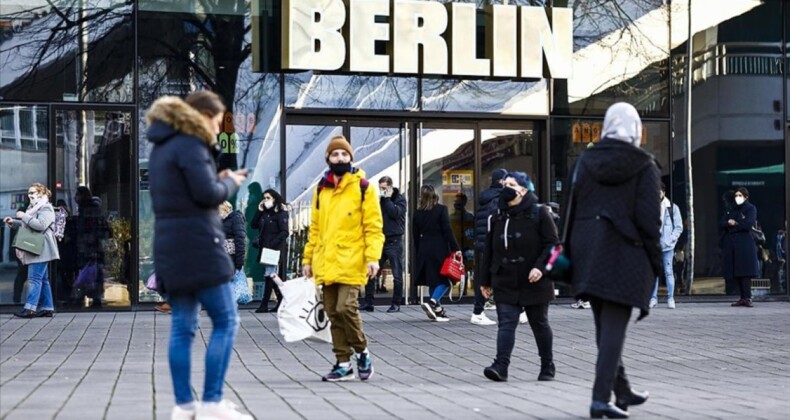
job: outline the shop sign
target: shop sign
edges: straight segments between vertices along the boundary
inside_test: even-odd
[[[583,121],[577,121],[572,124],[571,131],[571,137],[572,143],[597,143],[601,140],[602,122],[600,121]],[[644,145],[647,143],[647,127],[643,124],[642,129],[641,144]]]
[[[532,79],[545,78],[568,79],[571,75],[573,48],[572,9],[506,5],[485,5],[486,58],[476,57],[477,9],[476,4],[466,3],[407,0],[282,0],[282,67],[287,70],[341,71],[359,73],[418,74]],[[387,54],[376,54],[376,42],[384,42],[387,46]]]
[[[445,186],[460,186],[460,187],[473,185],[473,170],[447,170],[442,172],[442,185]]]

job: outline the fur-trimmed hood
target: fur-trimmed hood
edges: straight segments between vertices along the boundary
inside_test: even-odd
[[[156,143],[164,142],[176,134],[181,133],[196,137],[211,147],[217,142],[216,137],[209,127],[204,117],[197,111],[180,98],[173,96],[163,96],[156,100],[146,114],[146,122],[149,127],[148,134],[149,141]]]

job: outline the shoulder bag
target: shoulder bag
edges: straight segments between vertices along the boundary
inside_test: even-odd
[[[11,246],[37,256],[42,254],[45,240],[44,232],[39,232],[32,229],[23,223],[17,231]]]
[[[560,239],[560,243],[553,246],[551,250],[549,259],[544,270],[547,274],[554,282],[568,285],[572,284],[571,271],[571,262],[566,243],[567,243],[571,223],[572,212],[574,201],[575,187],[578,171],[582,158],[580,157],[577,161],[572,174],[569,192],[569,198],[566,206],[563,223],[562,237]]]

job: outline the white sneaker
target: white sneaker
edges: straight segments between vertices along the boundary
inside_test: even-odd
[[[496,304],[491,302],[492,301],[486,301],[486,303],[484,305],[484,310],[492,310],[496,309]]]
[[[237,410],[237,405],[230,401],[226,400],[222,400],[220,403],[204,403],[199,406],[197,412],[195,419],[198,420],[253,420],[253,417],[247,414],[242,413]]]
[[[658,303],[657,299],[650,299],[649,304],[649,308],[654,308]]]
[[[676,305],[674,299],[668,299],[667,304],[669,309],[675,309],[676,307]]]
[[[582,308],[585,309],[590,309],[591,307],[591,305],[589,301],[582,301]]]
[[[524,324],[528,323],[528,319],[526,313],[523,311],[522,311],[519,317],[519,322],[520,324]]]
[[[496,325],[496,321],[492,320],[485,315],[485,313],[482,313],[478,315],[472,314],[470,321],[472,324],[485,326]]]
[[[170,420],[194,420],[196,414],[195,410],[187,410],[183,409],[176,405],[171,412]]]
[[[574,303],[569,306],[574,309],[590,309],[591,306],[589,302],[579,299]]]

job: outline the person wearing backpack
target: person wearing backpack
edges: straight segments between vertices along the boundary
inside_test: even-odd
[[[557,229],[549,208],[538,203],[537,196],[528,192],[529,178],[524,172],[511,172],[504,178],[504,186],[498,200],[498,212],[491,214],[491,228],[486,237],[486,243],[480,269],[480,286],[483,296],[487,298],[492,288],[497,297],[498,332],[496,357],[492,365],[484,369],[484,375],[494,381],[507,381],[508,369],[515,342],[515,334],[521,313],[525,311],[534,336],[541,362],[539,381],[554,380],[555,368],[553,361],[553,335],[548,319],[549,304],[554,298],[554,284],[543,272],[552,246],[559,242]]]
[[[352,166],[353,150],[344,136],[336,136],[331,139],[326,151],[325,158],[329,168],[325,171],[313,196],[314,208],[311,213],[308,242],[305,246],[302,263],[304,277],[315,277],[316,283],[323,286],[324,307],[331,324],[331,334],[336,362],[329,373],[322,377],[323,381],[334,382],[355,379],[351,358],[355,355],[357,371],[361,380],[368,380],[374,373],[371,357],[358,306],[358,298],[362,287],[377,274],[384,243],[383,223],[381,210],[375,189],[367,188],[368,182],[362,169]]]
[[[748,201],[749,193],[745,187],[738,187],[733,194],[735,205],[722,216],[719,227],[722,231],[723,273],[724,278],[732,278],[738,287],[740,294],[740,299],[731,305],[738,307],[752,307],[751,280],[759,275],[759,266],[757,254],[757,247],[751,231],[757,219],[757,208]]]
[[[663,269],[667,287],[667,307],[673,310],[676,306],[674,298],[675,280],[673,264],[674,260],[675,246],[679,238],[683,231],[682,220],[679,208],[666,197],[666,186],[661,182],[660,196],[661,206],[661,218],[660,239],[662,254]],[[657,295],[660,276],[657,276],[649,304],[650,309],[654,307],[658,304]]]

